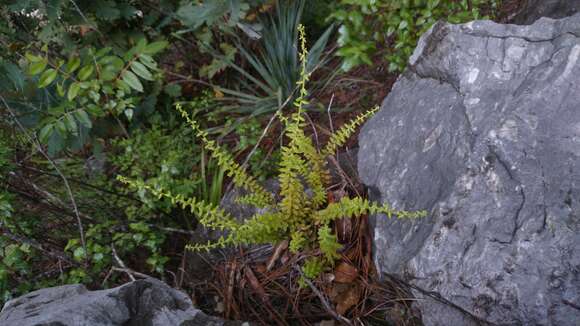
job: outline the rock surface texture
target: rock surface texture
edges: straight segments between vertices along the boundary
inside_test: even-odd
[[[580,12],[580,0],[527,0],[522,9],[516,16],[513,21],[517,24],[531,24],[541,17],[561,18],[573,15]]]
[[[134,281],[113,289],[98,291],[88,291],[83,285],[69,285],[38,290],[8,302],[0,313],[0,325],[5,326],[157,326],[238,325],[235,323],[227,323],[218,318],[210,317],[193,307],[191,300],[183,293],[171,288],[159,281],[152,279]]]
[[[461,25],[437,24],[422,37],[406,71],[399,79],[379,111],[362,129],[359,140],[358,171],[374,199],[390,203],[399,208],[429,210],[430,217],[413,221],[389,220],[383,216],[374,217],[375,259],[380,272],[399,276],[413,285],[430,292],[481,319],[498,325],[580,325],[580,15],[557,20],[542,18],[530,26],[502,25],[487,21],[477,21]],[[430,299],[418,301],[426,325],[472,325],[475,320],[449,305]]]

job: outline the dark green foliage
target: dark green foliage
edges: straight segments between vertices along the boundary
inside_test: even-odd
[[[341,0],[336,2],[331,19],[340,23],[338,44],[339,48],[337,54],[343,58],[343,70],[347,71],[360,64],[372,65],[372,59],[377,49],[377,45],[386,44],[390,40],[394,41],[392,48],[388,49],[387,58],[389,62],[389,71],[401,71],[406,65],[407,61],[416,45],[418,38],[433,25],[436,21],[441,19],[453,23],[459,23],[477,19],[488,18],[481,14],[481,8],[487,9],[491,13],[497,6],[500,0],[355,0]]]

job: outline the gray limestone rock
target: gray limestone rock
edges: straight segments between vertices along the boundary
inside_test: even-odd
[[[361,179],[369,188],[373,198],[401,209],[427,209],[430,217],[413,221],[389,220],[384,216],[374,217],[375,260],[380,273],[395,275],[432,294],[428,297],[416,290],[418,296],[427,299],[418,301],[426,325],[468,325],[475,324],[460,309],[491,323],[503,325],[580,325],[580,14],[559,20],[542,18],[530,26],[502,25],[487,21],[477,21],[460,25],[438,23],[421,38],[407,69],[401,76],[379,111],[362,129],[359,139],[358,169]]]
[[[129,283],[113,289],[97,291],[89,291],[82,285],[68,285],[38,290],[23,296],[7,302],[0,314],[0,325],[5,326],[156,326],[239,325],[239,323],[225,322],[218,318],[208,316],[193,307],[191,300],[183,293],[174,289],[155,279],[146,279]]]
[[[531,24],[541,17],[562,18],[573,15],[580,12],[580,0],[527,0],[521,10],[516,16],[513,21],[518,24]]]

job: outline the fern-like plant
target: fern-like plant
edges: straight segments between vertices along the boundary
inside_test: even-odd
[[[241,222],[220,208],[196,199],[176,196],[162,189],[154,189],[142,183],[129,180],[123,177],[118,178],[133,187],[146,190],[159,197],[169,198],[175,204],[188,209],[198,217],[200,223],[207,227],[229,231],[216,242],[190,244],[187,249],[196,250],[208,250],[229,245],[275,243],[288,239],[290,250],[295,253],[305,249],[319,249],[323,256],[306,259],[304,273],[308,277],[314,277],[322,271],[324,266],[332,265],[339,258],[341,246],[332,230],[331,223],[340,218],[382,213],[389,217],[412,218],[424,216],[425,212],[413,212],[394,210],[387,204],[372,203],[366,199],[345,197],[336,202],[327,202],[327,186],[330,180],[330,174],[326,165],[326,158],[342,146],[359,125],[378,110],[378,107],[362,114],[351,122],[346,124],[333,135],[325,148],[320,151],[314,146],[312,139],[304,133],[305,119],[303,114],[307,93],[306,85],[309,79],[307,68],[307,55],[304,26],[298,26],[301,44],[300,60],[301,64],[301,79],[297,82],[300,92],[294,103],[295,111],[289,117],[279,116],[285,126],[285,135],[289,142],[281,148],[281,158],[279,166],[280,201],[275,202],[272,194],[267,191],[235,161],[231,155],[214,141],[209,139],[207,134],[178,104],[176,107],[212,156],[226,172],[236,186],[247,190],[250,195],[240,198],[240,202],[263,208],[263,212]]]

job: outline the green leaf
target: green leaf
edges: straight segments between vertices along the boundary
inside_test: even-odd
[[[75,249],[73,253],[73,258],[74,256],[75,260],[80,261],[84,258],[85,258],[85,252],[83,247],[79,247]]]
[[[74,118],[71,114],[66,114],[64,118],[65,123],[68,130],[74,133],[76,133],[78,129],[77,123],[76,122]]]
[[[25,56],[28,61],[33,63],[37,62],[41,62],[44,61],[44,58],[39,56],[34,55],[28,52],[24,54],[26,55]]]
[[[41,73],[42,72],[43,72],[47,65],[47,61],[45,60],[41,60],[43,61],[34,62],[29,66],[28,73],[31,75],[36,75]]]
[[[56,70],[51,68],[52,69],[47,69],[41,76],[39,82],[38,88],[43,88],[49,85],[55,80],[57,76],[57,72]]]
[[[151,56],[144,54],[143,54],[139,56],[139,61],[145,65],[146,66],[152,69],[157,69],[157,65],[153,58]]]
[[[153,76],[152,75],[147,68],[142,63],[135,61],[131,63],[131,70],[136,74],[144,79],[152,81],[153,80]]]
[[[125,112],[124,113],[128,120],[131,121],[133,116],[134,111],[132,110],[134,109],[127,109],[123,111]]]
[[[16,88],[21,90],[24,86],[25,78],[22,73],[18,66],[10,62],[4,62],[1,66],[6,73],[6,75],[12,82],[15,87]]]
[[[144,48],[143,53],[146,54],[152,55],[157,53],[161,51],[167,47],[168,46],[168,42],[166,41],[158,41],[149,44]]]
[[[108,21],[112,21],[116,20],[120,18],[121,12],[116,6],[116,1],[105,0],[107,1],[99,1],[96,7],[95,15],[100,19]]]
[[[62,135],[66,135],[67,129],[65,124],[62,120],[58,120],[56,123],[56,127],[57,129],[61,134]]]
[[[54,126],[52,123],[46,125],[40,130],[39,135],[39,139],[42,143],[46,143],[46,142],[48,139],[53,130]]]
[[[81,84],[78,82],[74,82],[69,88],[67,96],[68,100],[71,101],[77,96],[81,88]]]
[[[172,83],[174,84],[169,84],[164,87],[164,92],[170,96],[175,98],[181,96],[182,90],[182,86],[176,83]]]
[[[143,86],[138,78],[135,74],[130,71],[127,70],[123,72],[122,76],[122,80],[127,83],[130,87],[139,92],[143,92]]]
[[[89,78],[93,72],[94,70],[94,68],[92,64],[90,65],[85,66],[79,71],[78,76],[79,80],[83,81]]]
[[[74,113],[75,117],[79,120],[79,122],[85,126],[85,127],[90,128],[92,127],[92,123],[90,119],[88,114],[83,110],[79,110]]]
[[[106,81],[111,81],[115,79],[120,71],[122,70],[125,64],[123,60],[116,56],[106,56],[99,60],[99,64],[101,67],[101,78]]]
[[[59,96],[64,97],[66,95],[63,85],[63,83],[57,83],[57,92]]]
[[[71,57],[67,63],[66,68],[67,72],[70,73],[74,72],[79,67],[81,62],[79,58],[77,57]]]
[[[99,58],[109,53],[112,49],[111,47],[107,47],[100,49],[95,55],[96,58]]]
[[[230,9],[226,2],[227,1],[206,1],[201,4],[194,4],[192,3],[182,6],[178,9],[176,14],[178,19],[185,25],[193,29],[196,29],[205,23],[210,26],[217,20],[224,16]]]

